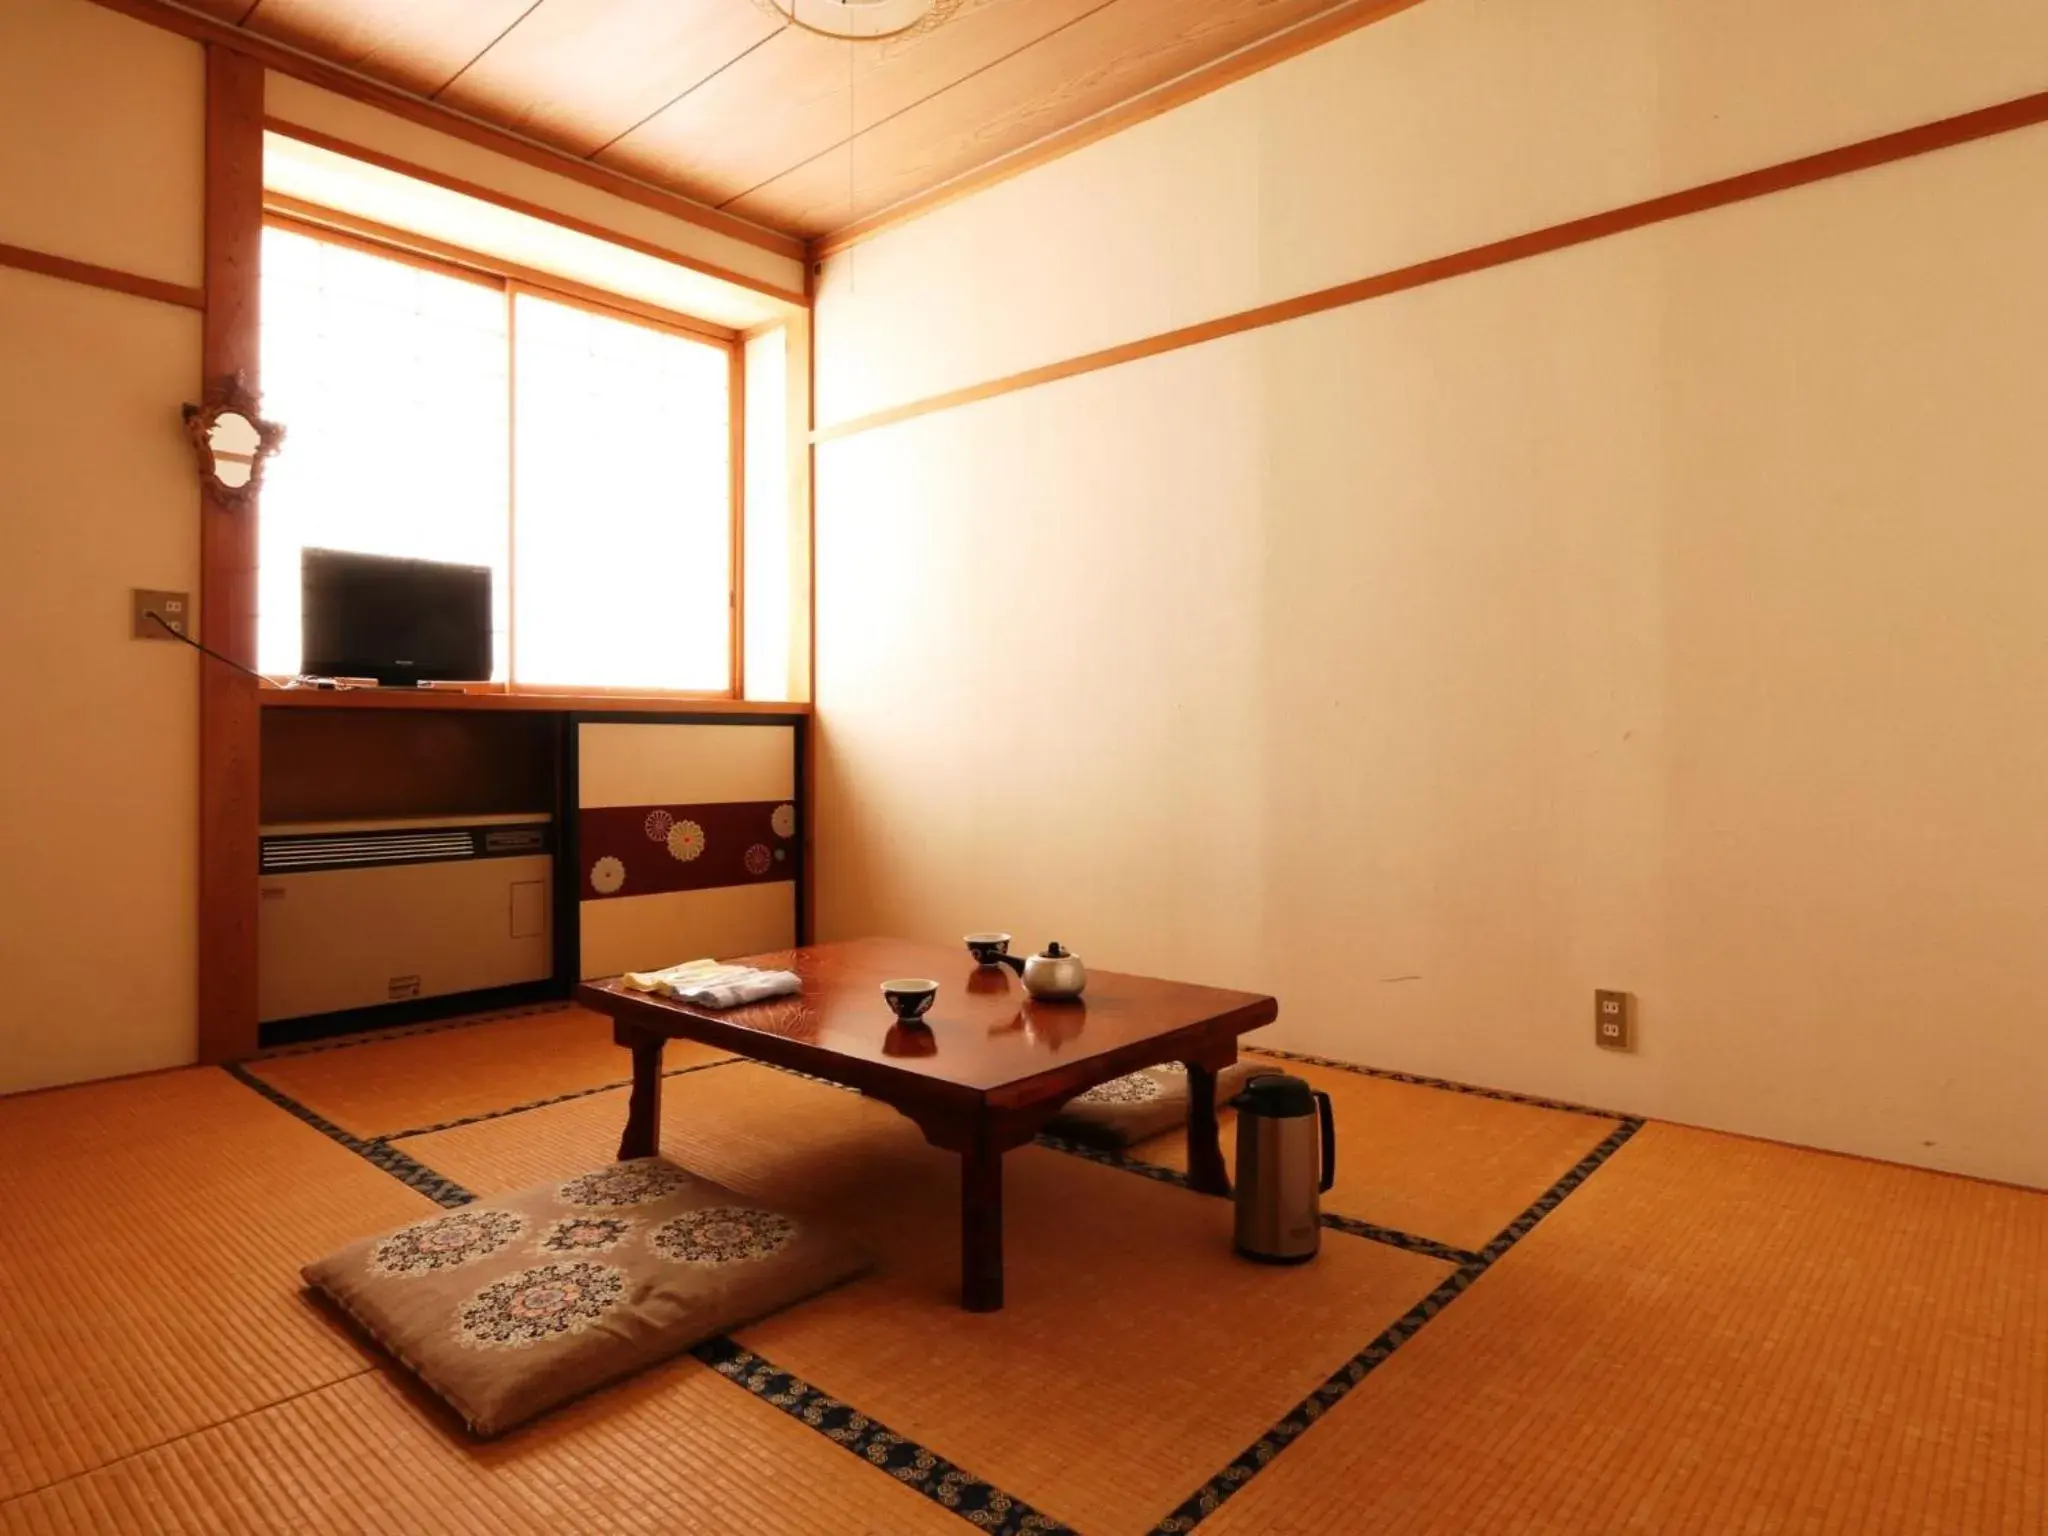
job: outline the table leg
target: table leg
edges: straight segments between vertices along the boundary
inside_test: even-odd
[[[995,1150],[986,1139],[977,1137],[972,1148],[961,1154],[962,1306],[969,1312],[990,1312],[1000,1310],[1004,1304],[1002,1185],[1001,1151]]]
[[[1189,1092],[1187,1125],[1188,1173],[1190,1187],[1202,1193],[1226,1196],[1231,1193],[1231,1183],[1220,1145],[1220,1135],[1215,1103],[1217,1072],[1196,1062],[1186,1062]]]
[[[631,1051],[633,1074],[627,1122],[618,1150],[619,1160],[655,1156],[659,1150],[663,1052],[665,1041],[662,1037],[635,1035],[619,1041]]]

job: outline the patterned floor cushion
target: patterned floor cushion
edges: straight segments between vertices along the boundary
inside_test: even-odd
[[[767,1209],[657,1157],[623,1162],[561,1182],[459,1208],[351,1245],[303,1270],[303,1275],[457,1411],[475,1435],[490,1438],[576,1395],[641,1370],[694,1344],[841,1282],[864,1269],[868,1260],[853,1246],[805,1221]]]
[[[1188,1100],[1187,1069],[1178,1062],[1155,1066],[1101,1084],[1068,1102],[1045,1127],[1049,1133],[1100,1146],[1123,1147],[1185,1124]],[[1277,1070],[1269,1064],[1240,1061],[1218,1074],[1218,1104],[1235,1096],[1254,1072]]]

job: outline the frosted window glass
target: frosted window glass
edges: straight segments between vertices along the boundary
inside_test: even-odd
[[[284,449],[268,464],[259,520],[258,667],[269,674],[295,674],[301,663],[300,552],[309,546],[488,566],[493,571],[493,678],[546,686],[725,692],[731,685],[731,354],[718,345],[520,291],[511,300],[497,280],[473,281],[272,226],[263,238],[262,380],[266,413],[288,427]]]
[[[258,667],[269,674],[294,674],[301,667],[300,550],[315,547],[489,566],[493,572],[494,679],[506,677],[510,538],[507,515],[508,358],[504,291],[272,227],[263,234],[261,377],[265,414],[288,428],[284,447],[266,466],[259,518]]]
[[[731,567],[730,362],[723,348],[521,292],[515,299],[513,346],[516,370],[514,500],[515,682],[545,685],[594,685],[722,692],[730,686]]]

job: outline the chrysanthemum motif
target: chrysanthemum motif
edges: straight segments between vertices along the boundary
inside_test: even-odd
[[[510,1242],[525,1227],[524,1219],[514,1213],[492,1210],[461,1211],[406,1227],[381,1241],[371,1255],[371,1268],[387,1275],[425,1274],[460,1266],[485,1256]]]
[[[689,1184],[691,1178],[679,1168],[658,1159],[640,1159],[621,1163],[577,1177],[559,1187],[558,1198],[568,1204],[592,1207],[614,1207],[644,1204],[680,1190]]]
[[[777,836],[785,839],[793,836],[796,828],[796,810],[793,804],[786,803],[776,807],[771,814],[771,828]]]
[[[676,821],[666,834],[666,845],[670,856],[681,862],[689,862],[700,856],[706,845],[706,836],[701,826],[693,821],[685,819]]]
[[[590,871],[590,879],[593,889],[603,895],[610,895],[621,889],[625,881],[625,867],[617,857],[604,856],[594,862]]]
[[[701,1208],[681,1215],[657,1228],[649,1237],[650,1247],[660,1256],[681,1263],[713,1267],[762,1260],[783,1249],[796,1235],[796,1222],[779,1213],[749,1208],[723,1206]]]
[[[744,856],[744,866],[750,874],[757,876],[766,874],[772,866],[773,856],[769,848],[764,844],[755,844],[748,848]]]
[[[583,1261],[542,1265],[495,1282],[476,1293],[459,1311],[461,1340],[474,1346],[518,1348],[579,1333],[617,1304],[624,1292],[624,1273],[619,1269]]]
[[[644,821],[644,830],[649,840],[656,843],[665,843],[674,824],[674,818],[670,812],[664,809],[656,809],[649,812]]]
[[[1131,1104],[1147,1102],[1159,1098],[1161,1091],[1160,1083],[1148,1073],[1142,1071],[1103,1083],[1080,1095],[1076,1102],[1094,1104]]]
[[[541,1242],[542,1249],[554,1253],[583,1253],[609,1250],[623,1242],[632,1229],[633,1222],[623,1217],[579,1216],[558,1220],[549,1230]]]

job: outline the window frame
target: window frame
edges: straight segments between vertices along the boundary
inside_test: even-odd
[[[697,317],[316,204],[265,191],[262,225],[501,291],[505,308],[508,394],[506,460],[509,471],[516,465],[516,404],[517,392],[516,299],[521,293],[724,350],[728,365],[729,553],[728,590],[729,629],[727,686],[722,690],[662,689],[642,686],[523,684],[516,681],[518,640],[517,605],[516,473],[509,473],[505,514],[507,525],[506,682],[467,686],[516,695],[574,697],[743,699],[745,672],[745,349],[743,333]]]

